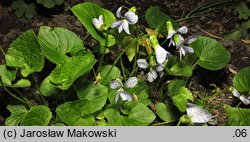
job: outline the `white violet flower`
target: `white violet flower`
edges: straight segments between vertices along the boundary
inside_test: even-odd
[[[101,31],[103,26],[104,26],[104,24],[103,15],[100,15],[98,19],[96,18],[92,19],[92,23],[97,30]]]
[[[153,82],[156,78],[157,79],[158,76],[161,77],[164,75],[164,71],[163,73],[164,67],[166,65],[162,64],[157,64],[149,65],[149,63],[145,60],[147,59],[138,59],[137,62],[138,66],[143,69],[145,69],[149,68],[150,70],[147,75],[148,80],[149,82]]]
[[[208,122],[212,120],[212,116],[210,112],[207,111],[207,110],[196,105],[191,103],[187,103],[187,116],[189,116],[192,122],[195,123],[204,123]]]
[[[248,97],[247,97],[244,95],[240,95],[240,93],[238,92],[239,91],[234,88],[232,86],[230,89],[233,95],[234,96],[240,99],[245,105],[249,105],[250,103],[250,96]]]
[[[119,33],[120,33],[124,30],[127,34],[130,34],[129,27],[129,25],[133,25],[137,23],[138,19],[138,17],[135,13],[135,8],[132,7],[129,11],[124,14],[124,15],[123,17],[121,13],[122,7],[119,7],[117,11],[116,12],[116,16],[122,20],[119,20],[115,22],[111,25],[111,28],[117,28]]]
[[[116,90],[118,90],[118,92],[115,97],[115,103],[117,103],[120,97],[122,97],[120,98],[124,101],[131,101],[133,98],[131,94],[123,90],[125,89],[122,87],[128,88],[132,88],[136,86],[138,82],[138,79],[135,77],[131,77],[124,83],[124,87],[122,82],[118,80],[114,80],[110,82],[110,88]]]

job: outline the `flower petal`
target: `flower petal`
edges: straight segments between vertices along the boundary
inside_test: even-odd
[[[115,90],[116,89],[120,89],[118,88],[122,87],[122,83],[117,80],[114,80],[110,82],[110,88]]]
[[[138,58],[137,63],[139,67],[144,69],[148,68],[149,65],[147,61],[145,60],[147,59],[139,59]]]
[[[170,45],[175,46],[175,43],[173,39],[170,39],[170,41],[168,47],[172,46]]]
[[[123,22],[123,20],[119,20],[115,22],[111,25],[111,28],[116,28],[121,26]]]
[[[196,40],[198,38],[194,35],[190,36],[189,36],[187,40],[186,44],[190,44]]]
[[[132,25],[136,23],[137,23],[138,19],[138,16],[133,12],[129,11],[127,12],[126,12],[124,16],[125,16],[125,17],[128,21],[128,23]]]
[[[250,101],[246,96],[242,95],[238,98],[246,105],[249,105],[250,103]]]
[[[118,91],[118,92],[115,97],[115,103],[117,103],[119,99],[121,92],[122,91]]]
[[[116,12],[116,16],[119,18],[123,18],[122,14],[121,13],[122,7],[121,8],[120,6]]]
[[[166,59],[167,55],[167,51],[159,45],[158,45],[155,50],[156,58],[156,59],[159,64],[162,64]]]
[[[190,118],[191,116],[191,121],[194,123],[205,123],[211,121],[212,117],[211,113],[207,111],[207,110],[200,107],[196,105],[191,103],[187,103],[187,114]]]
[[[135,77],[131,77],[125,82],[124,86],[127,88],[132,88],[136,86],[138,82],[138,79]]]
[[[130,34],[128,21],[126,20],[122,20],[124,21],[122,25],[121,25],[123,29],[124,29],[127,34]]]
[[[170,31],[168,34],[167,39],[171,39],[176,32],[177,31],[172,30],[174,31]]]
[[[92,24],[93,24],[95,28],[99,30],[102,24],[97,18],[93,18],[95,19],[92,19]]]
[[[121,97],[123,101],[132,101],[133,97],[127,92],[123,91],[120,92],[120,97]]]
[[[184,34],[185,34],[189,31],[188,30],[187,26],[184,26],[180,27],[177,31],[177,33]]]
[[[176,49],[179,49],[182,44],[183,46],[185,39],[179,34],[178,33],[179,41],[180,42],[176,43]]]
[[[186,51],[184,52],[194,53],[194,49],[192,47],[186,46],[181,47]]]
[[[151,70],[147,75],[148,75],[148,80],[149,82],[153,82],[158,76],[156,71],[155,70]]]
[[[157,72],[160,72],[164,70],[164,64],[157,64],[155,69],[156,69]]]

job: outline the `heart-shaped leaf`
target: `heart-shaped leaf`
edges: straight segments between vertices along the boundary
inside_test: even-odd
[[[105,119],[106,117],[108,121],[107,120],[107,125],[110,126],[122,126],[123,117],[118,110],[114,109],[113,109],[109,108],[111,109],[106,109],[104,112]]]
[[[196,40],[189,45],[194,48],[195,54],[199,57],[198,64],[202,67],[211,70],[217,70],[221,69],[226,66],[230,59],[230,54],[222,44],[215,40],[211,38],[207,37],[198,36]]]
[[[91,115],[83,116],[81,114],[82,107],[84,106],[86,102],[81,100],[73,102],[67,102],[57,107],[56,111],[57,115],[60,119],[61,120],[66,124],[70,126],[93,126],[95,122],[95,118]]]
[[[5,125],[8,126],[18,126],[20,122],[21,122],[28,111],[27,110],[23,105],[8,105],[7,108],[11,113],[11,117],[10,115],[5,121]]]
[[[178,120],[180,116],[180,114],[171,106],[167,106],[163,103],[158,103],[156,106],[156,112],[159,117],[164,121],[167,123],[170,123]]]
[[[108,86],[109,86],[110,82],[114,79],[118,78],[119,77],[121,73],[119,69],[119,68],[116,67],[111,65],[107,65],[103,66],[100,68],[101,82],[103,85]]]
[[[30,74],[34,72],[39,72],[43,69],[44,63],[44,59],[42,55],[41,54],[40,47],[37,41],[35,34],[33,30],[28,30],[16,39],[11,43],[10,48],[8,48],[5,58],[6,58],[6,63],[8,66],[21,68],[21,72],[22,76],[26,77]]]
[[[69,53],[72,55],[76,54],[77,53],[81,50],[85,49],[83,46],[82,40],[74,33],[66,29],[62,28],[56,28],[52,29],[51,27],[43,26],[39,29],[38,40],[42,51],[49,60],[57,64],[60,63],[64,63],[66,59],[67,61],[68,56],[65,54]]]
[[[249,92],[250,90],[250,67],[246,67],[246,68],[241,69],[235,76],[233,80],[233,85],[236,90],[240,92]]]

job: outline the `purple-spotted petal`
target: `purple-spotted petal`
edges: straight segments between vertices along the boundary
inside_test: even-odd
[[[116,16],[119,18],[123,18],[122,14],[121,13],[122,7],[121,8],[120,6],[116,12]]]
[[[122,87],[122,83],[116,80],[114,80],[110,82],[110,88],[115,90],[116,89],[120,89],[118,88]]]
[[[119,20],[115,22],[111,25],[111,28],[116,28],[121,26],[123,22],[123,20]]]
[[[180,27],[177,31],[177,33],[184,34],[185,34],[189,31],[188,30],[187,26],[184,26]]]
[[[125,82],[124,86],[127,88],[132,88],[136,86],[138,82],[138,79],[135,77],[131,77]]]
[[[121,97],[123,101],[132,101],[133,97],[127,92],[123,91],[120,92],[120,97]]]
[[[198,38],[194,35],[190,36],[189,36],[187,40],[186,44],[190,44],[196,40]]]
[[[208,122],[212,120],[212,116],[210,112],[207,111],[207,110],[200,107],[196,105],[191,103],[187,103],[187,115],[192,119],[190,120],[194,123],[204,123]]]
[[[128,23],[132,25],[136,23],[137,23],[138,19],[138,16],[133,12],[129,11],[127,12],[126,12],[124,16],[125,16],[125,17],[128,21]]]
[[[141,68],[145,69],[149,67],[149,65],[147,61],[145,60],[147,59],[138,59],[137,62],[138,66]]]

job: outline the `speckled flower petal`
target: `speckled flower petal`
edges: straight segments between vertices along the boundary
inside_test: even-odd
[[[127,88],[132,88],[136,86],[138,82],[138,79],[135,77],[131,77],[125,82],[124,86]]]
[[[149,65],[147,61],[145,60],[147,59],[138,59],[137,62],[138,66],[141,68],[145,69],[149,67]]]
[[[118,88],[122,87],[122,83],[116,80],[114,80],[110,82],[110,88],[115,90],[116,89],[120,89]]]
[[[191,121],[194,123],[205,123],[211,121],[212,117],[211,113],[207,111],[207,110],[200,107],[196,105],[191,103],[187,103],[187,114],[190,118],[191,116]]]
[[[232,92],[233,94],[233,96],[238,97],[240,97],[240,94],[234,87]]]
[[[160,64],[162,64],[166,59],[167,55],[167,51],[165,49],[158,45],[155,50],[156,58],[157,62]]]
[[[123,18],[122,14],[121,13],[122,7],[121,8],[120,6],[116,12],[116,16],[119,18]]]
[[[250,103],[250,101],[246,96],[242,95],[238,98],[246,105],[249,105]]]
[[[126,12],[124,16],[125,16],[125,17],[128,21],[128,23],[132,25],[136,23],[137,23],[138,19],[138,16],[133,12],[129,11],[127,12]]]
[[[148,75],[148,80],[149,82],[153,82],[158,76],[156,71],[155,70],[151,70],[147,75]]]
[[[196,40],[198,38],[194,35],[190,36],[189,36],[187,40],[186,44],[190,44]]]
[[[133,97],[127,92],[123,91],[120,92],[120,97],[121,97],[123,101],[132,101]]]
[[[111,25],[111,28],[116,28],[121,26],[123,22],[123,20],[119,20],[115,22]]]
[[[187,26],[184,26],[180,27],[177,31],[177,33],[184,34],[185,34],[189,31],[188,30]]]

